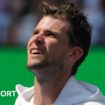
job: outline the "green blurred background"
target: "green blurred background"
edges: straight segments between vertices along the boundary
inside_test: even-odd
[[[33,84],[34,75],[28,71],[26,67],[27,57],[26,49],[23,47],[19,48],[21,47],[1,47],[0,50],[0,91],[8,91],[15,90],[15,85],[17,84],[21,84],[25,86],[32,86]],[[105,49],[103,48],[92,48],[90,51],[88,56],[81,66],[80,65],[79,70],[76,76],[77,79],[86,81],[87,82],[97,85],[103,93],[104,95],[105,93]],[[17,93],[16,96],[8,97],[1,97],[0,95],[0,105],[14,105],[15,100],[17,96]]]

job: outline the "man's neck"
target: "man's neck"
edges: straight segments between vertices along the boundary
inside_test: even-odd
[[[42,80],[38,80],[38,78],[36,74],[34,87],[35,91],[35,98],[34,96],[35,104],[38,105],[51,105],[57,98],[62,89],[67,81],[70,77],[70,73],[62,72],[58,73],[57,73],[54,75],[47,74],[45,77],[45,75],[41,76],[45,78],[43,79],[42,77]]]

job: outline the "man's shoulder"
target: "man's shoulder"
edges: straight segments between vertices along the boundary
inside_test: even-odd
[[[59,96],[56,101],[56,104],[54,105],[60,105],[62,104],[60,103],[65,103],[61,105],[104,105],[105,105],[105,98],[101,92],[100,92],[99,88],[96,87],[96,86],[89,84],[88,83],[76,80],[74,77],[71,77],[65,85]]]
[[[76,105],[105,105],[105,103],[98,102],[92,101],[83,103],[79,104]]]

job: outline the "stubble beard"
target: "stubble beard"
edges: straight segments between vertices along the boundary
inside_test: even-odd
[[[50,79],[55,80],[57,76],[58,73],[61,72],[62,72],[63,64],[59,62],[49,61],[43,61],[43,62],[36,64],[32,64],[34,65],[27,64],[27,68],[34,74],[40,83],[44,83],[46,81]]]
[[[31,64],[27,64],[27,68],[31,71],[43,71],[41,70],[49,66],[50,64],[48,62],[44,61],[45,62]]]

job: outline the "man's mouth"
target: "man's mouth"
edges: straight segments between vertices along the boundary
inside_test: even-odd
[[[32,48],[30,51],[30,54],[35,54],[33,55],[38,54],[42,54],[44,52],[41,50],[36,48]]]

